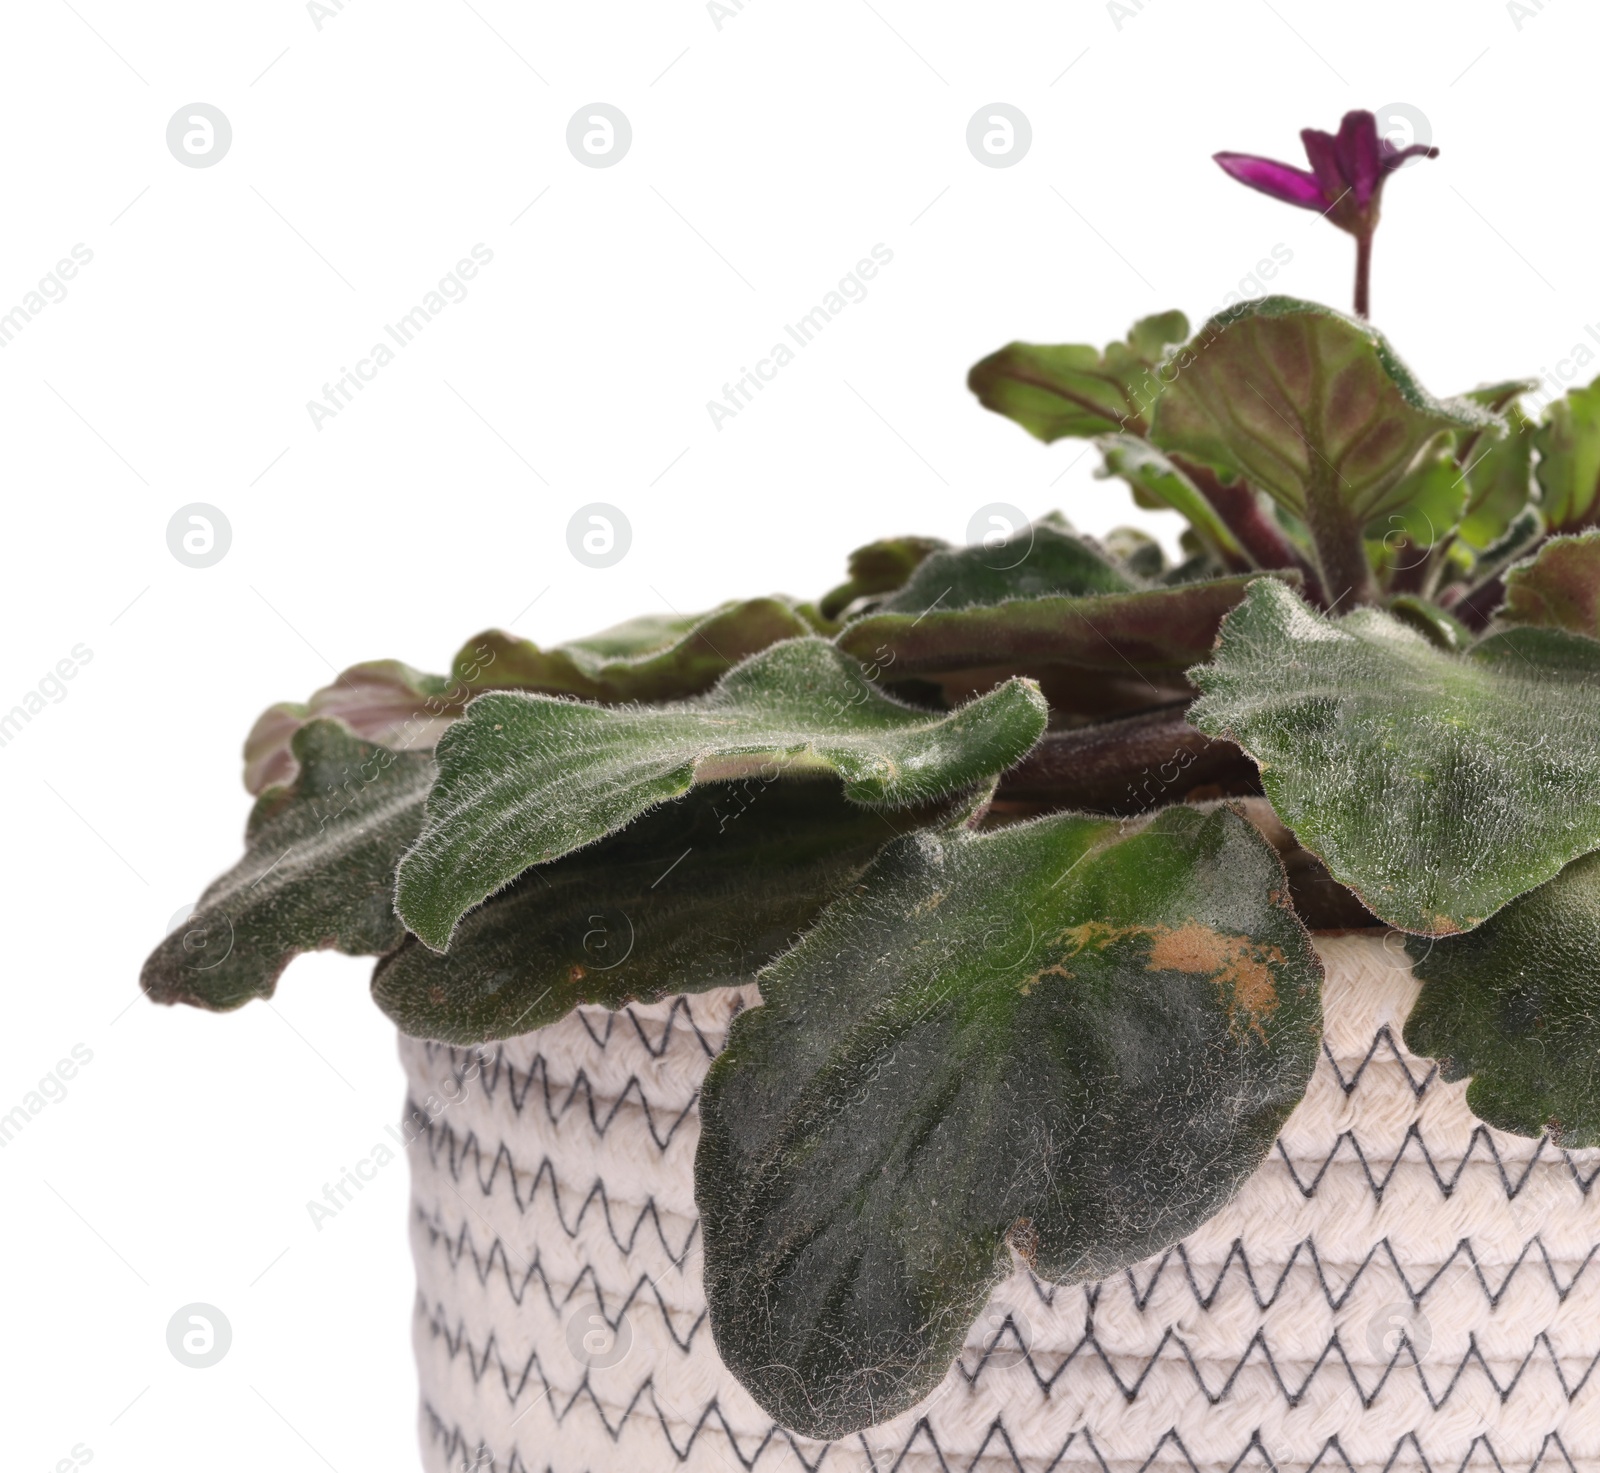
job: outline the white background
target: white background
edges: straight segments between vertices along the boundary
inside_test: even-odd
[[[240,852],[239,743],[260,707],[307,694],[349,662],[388,655],[439,671],[466,636],[495,623],[546,643],[638,614],[775,591],[814,597],[838,580],[853,545],[899,531],[963,538],[973,510],[993,500],[1064,511],[1091,532],[1140,518],[1069,441],[1047,449],[974,404],[963,385],[969,363],[1011,339],[1104,342],[1142,314],[1178,305],[1200,319],[1280,244],[1294,256],[1273,287],[1347,306],[1353,245],[1324,222],[1233,185],[1207,158],[1223,147],[1301,160],[1296,130],[1395,102],[1422,110],[1444,155],[1391,181],[1377,250],[1374,315],[1428,386],[1441,394],[1512,374],[1554,374],[1600,313],[1594,274],[1593,102],[1600,16],[1577,0],[1194,3],[913,5],[906,0],[751,0],[719,26],[697,0],[531,7],[506,0],[351,0],[319,29],[303,4],[32,0],[10,8],[6,37],[0,313],[17,304],[79,242],[94,260],[0,351],[5,519],[0,712],[82,642],[93,659],[0,753],[7,975],[0,1043],[0,1114],[19,1103],[75,1044],[94,1059],[1,1152],[6,1467],[44,1471],[82,1445],[105,1470],[403,1469],[417,1464],[403,1159],[318,1232],[305,1204],[382,1139],[403,1098],[392,1032],[365,996],[366,962],[323,955],[295,962],[275,999],[225,1017],[151,1007],[135,990],[139,964],[179,909]],[[894,261],[756,401],[717,430],[705,405],[879,242]],[[317,429],[305,406],[479,242],[494,261],[352,404]],[[616,503],[634,528],[629,556],[599,572],[568,553],[567,519],[587,501]],[[167,1352],[167,1320],[191,1300],[221,1307],[235,1338],[220,1365],[193,1371]],[[634,143],[613,169],[583,168],[566,149],[567,119],[594,100],[625,111]],[[969,117],[996,100],[1024,110],[1034,143],[1014,168],[982,168],[964,142]],[[164,142],[169,117],[198,100],[227,114],[234,143],[214,168],[182,168]],[[215,567],[186,568],[166,548],[168,518],[196,500],[224,510],[234,543]]]

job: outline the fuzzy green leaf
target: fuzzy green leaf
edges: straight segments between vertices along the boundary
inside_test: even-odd
[[[1057,665],[1137,677],[1143,671],[1180,670],[1208,656],[1223,616],[1240,601],[1255,575],[1244,575],[1173,586],[1084,597],[1029,597],[1003,603],[948,610],[942,602],[932,613],[873,613],[847,626],[838,638],[838,646],[870,664],[883,679],[971,669],[1035,671]]]
[[[1497,633],[1464,655],[1450,654],[1392,615],[1366,608],[1334,621],[1314,612],[1282,583],[1261,578],[1224,623],[1213,661],[1189,673],[1203,693],[1188,717],[1199,730],[1237,742],[1259,764],[1264,788],[1282,822],[1384,921],[1407,931],[1438,936],[1470,929],[1600,841],[1600,644],[1558,631],[1527,628]]]
[[[1153,371],[1168,349],[1188,337],[1188,320],[1181,312],[1171,311],[1136,322],[1125,342],[1109,344],[1103,352],[1089,345],[1045,346],[1016,342],[980,361],[969,373],[968,386],[985,408],[1009,417],[1045,443],[1067,436],[1088,437],[1128,430],[1142,434],[1150,406],[1163,387]]]
[[[1460,524],[1460,536],[1472,549],[1485,549],[1498,540],[1534,499],[1533,451],[1535,426],[1520,407],[1519,396],[1538,387],[1537,381],[1523,380],[1491,385],[1470,392],[1464,396],[1501,416],[1509,428],[1504,437],[1467,433],[1459,437],[1462,442],[1457,456],[1468,491],[1468,503]]]
[[[932,610],[946,611],[1049,595],[1079,595],[1130,592],[1142,584],[1101,547],[1079,536],[1054,514],[1034,522],[1003,542],[942,549],[927,556],[900,588],[874,608],[873,614],[923,615]]]
[[[1558,532],[1574,531],[1600,519],[1600,419],[1600,378],[1587,387],[1570,390],[1566,396],[1550,404],[1533,440],[1539,456],[1536,475],[1541,489],[1540,507],[1551,530]]]
[[[504,1038],[553,1023],[579,1004],[621,1005],[748,982],[915,817],[849,804],[832,780],[754,779],[708,785],[652,812],[602,842],[526,872],[508,888],[463,918],[444,956],[411,939],[377,966],[372,993],[387,1015],[409,1034],[461,1044]]]
[[[1591,529],[1577,536],[1555,538],[1544,544],[1534,558],[1513,568],[1506,577],[1506,602],[1498,617],[1503,623],[1559,628],[1600,641],[1600,529]]]
[[[856,599],[898,590],[928,555],[949,546],[942,539],[914,536],[902,536],[878,541],[856,549],[848,556],[848,580],[832,590],[821,599],[819,607],[824,618],[835,619],[843,615]]]
[[[1427,600],[1415,595],[1399,595],[1389,602],[1389,612],[1396,618],[1415,629],[1437,647],[1450,652],[1463,652],[1475,642],[1473,632],[1447,611]]]
[[[1322,500],[1338,506],[1357,527],[1401,509],[1396,492],[1418,454],[1440,430],[1499,428],[1493,414],[1468,400],[1438,401],[1425,392],[1374,328],[1331,309],[1275,295],[1240,304],[1217,315],[1168,364],[1173,379],[1157,402],[1151,439],[1162,448],[1194,458],[1229,476],[1242,476],[1302,519]]]
[[[1429,548],[1447,538],[1460,524],[1468,506],[1469,487],[1456,460],[1456,436],[1443,431],[1422,449],[1391,495],[1392,508],[1368,523],[1364,535],[1392,547],[1402,541],[1411,548]]]
[[[655,707],[606,707],[522,693],[492,693],[479,698],[438,743],[439,770],[423,834],[401,865],[396,903],[409,928],[435,950],[445,950],[459,917],[532,865],[548,862],[619,829],[655,805],[680,796],[697,781],[736,778],[783,766],[794,772],[832,772],[844,779],[847,798],[868,805],[901,806],[932,801],[1002,771],[1032,747],[1046,724],[1046,705],[1036,686],[1015,680],[954,713],[935,715],[906,707],[871,685],[856,662],[819,638],[788,640],[738,666],[707,696]]]
[[[1509,409],[1516,405],[1522,395],[1534,392],[1540,387],[1541,380],[1525,378],[1492,382],[1464,392],[1460,397],[1474,403],[1496,415],[1502,415]]]
[[[645,616],[548,650],[498,630],[487,630],[467,642],[455,656],[450,677],[425,674],[395,660],[369,662],[348,669],[304,704],[280,703],[259,717],[245,744],[246,786],[252,793],[294,777],[288,741],[304,722],[321,716],[342,720],[359,736],[398,750],[429,751],[475,693],[498,689],[523,689],[602,702],[659,701],[702,693],[739,661],[779,641],[813,632],[804,607],[781,598],[761,598],[725,604],[707,614]]]
[[[1471,604],[1487,590],[1492,590],[1508,569],[1531,555],[1547,535],[1542,515],[1537,506],[1529,505],[1514,519],[1496,542],[1478,552],[1470,572],[1475,592],[1473,598],[1462,601]],[[1486,615],[1497,611],[1492,607],[1481,611]]]
[[[1472,933],[1430,942],[1413,938],[1408,944],[1423,990],[1404,1028],[1406,1043],[1415,1052],[1438,1060],[1443,1079],[1473,1078],[1466,1095],[1469,1109],[1492,1126],[1528,1137],[1548,1132],[1557,1147],[1584,1148],[1600,1145],[1600,854],[1590,854],[1571,863],[1551,880],[1514,900]]]
[[[1106,462],[1102,475],[1117,475],[1138,493],[1144,493],[1139,503],[1170,507],[1185,517],[1206,549],[1234,566],[1255,567],[1235,535],[1191,479],[1158,450],[1138,436],[1118,435],[1105,437],[1099,442]]]
[[[145,964],[140,985],[155,1001],[224,1010],[273,993],[278,977],[297,953],[330,947],[348,954],[382,954],[400,945],[405,931],[393,907],[396,863],[421,830],[425,798],[435,770],[430,755],[392,751],[355,738],[338,722],[318,718],[301,727],[290,740],[298,773],[292,785],[272,787],[255,804],[247,826],[245,859],[207,888],[191,920],[159,945]]]
[[[1100,539],[1107,552],[1133,577],[1144,583],[1160,579],[1170,571],[1165,551],[1158,540],[1142,529],[1124,525],[1113,528]]]
[[[298,770],[291,745],[297,732],[318,718],[340,721],[358,737],[398,751],[430,751],[444,729],[457,717],[471,691],[445,677],[427,674],[396,660],[379,660],[356,665],[341,672],[334,683],[315,692],[307,703],[278,703],[262,713],[247,736],[244,748],[244,780],[247,791],[259,796],[272,787],[292,783]]]
[[[466,681],[471,691],[521,689],[608,703],[678,699],[707,690],[736,663],[783,640],[815,632],[794,604],[775,597],[726,604],[706,615],[638,618],[598,634],[544,651],[532,643],[493,631],[477,640],[489,652],[478,673]]]
[[[1221,1207],[1263,1158],[1310,1078],[1320,1045],[1319,961],[1289,902],[1283,868],[1268,843],[1236,813],[1177,807],[1142,828],[1064,814],[984,834],[946,829],[895,840],[846,898],[831,906],[797,946],[760,975],[764,1005],[740,1015],[703,1088],[696,1179],[712,1327],[719,1355],[778,1424],[818,1438],[836,1438],[900,1414],[939,1384],[1014,1250],[1046,1282],[1099,1280],[1180,1239]]]

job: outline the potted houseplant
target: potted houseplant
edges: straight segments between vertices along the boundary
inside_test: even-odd
[[[1130,530],[1096,543],[1053,514],[975,547],[897,536],[851,554],[848,581],[814,604],[756,597],[692,619],[647,618],[550,650],[493,631],[468,642],[446,677],[387,662],[356,666],[305,704],[270,708],[247,739],[248,851],[145,964],[148,995],[223,1010],[269,994],[292,956],[318,946],[377,956],[373,996],[401,1030],[412,1168],[422,1440],[427,1467],[595,1473],[620,1467],[1001,1468],[1593,1466],[1600,1457],[1600,1221],[1592,1207],[1600,1113],[1600,383],[1526,414],[1521,380],[1434,399],[1367,320],[1372,243],[1384,181],[1407,159],[1355,112],[1336,134],[1305,133],[1312,169],[1219,154],[1229,174],[1334,221],[1357,238],[1356,315],[1278,296],[1240,304],[1193,332],[1178,312],[1147,318],[1108,348],[1011,344],[971,370],[977,397],[1042,439],[1091,438],[1139,501],[1186,517],[1182,563]]]

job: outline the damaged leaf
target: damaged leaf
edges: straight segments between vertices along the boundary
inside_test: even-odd
[[[1048,1283],[1092,1282],[1170,1245],[1211,1217],[1261,1161],[1310,1078],[1320,1045],[1320,964],[1288,901],[1283,869],[1270,845],[1236,813],[1171,807],[1142,828],[1066,814],[981,834],[964,828],[928,831],[893,842],[848,895],[827,909],[798,945],[760,975],[763,1005],[740,1015],[704,1086],[696,1177],[712,1328],[719,1354],[775,1421],[814,1438],[836,1438],[900,1414],[937,1386],[1015,1250]]]

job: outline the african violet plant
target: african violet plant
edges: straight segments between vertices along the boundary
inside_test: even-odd
[[[1600,381],[1528,417],[1519,380],[1434,399],[1367,322],[1309,302],[1269,296],[1221,312],[1193,335],[1179,312],[1146,318],[1110,347],[1009,345],[971,370],[977,397],[1040,438],[1089,438],[1140,503],[1184,515],[1184,562],[1126,529],[1098,544],[1051,514],[997,547],[895,537],[852,553],[848,581],[815,604],[758,597],[691,619],[644,618],[551,650],[494,631],[469,642],[444,678],[390,662],[356,666],[305,704],[272,707],[247,739],[248,850],[145,966],[151,997],[225,1010],[269,993],[292,956],[315,947],[378,955],[373,995],[406,1033],[475,1046],[551,1024],[572,1009],[757,982],[762,1003],[740,1015],[705,1085],[696,1178],[713,1333],[722,1359],[780,1424],[833,1437],[897,1415],[938,1384],[994,1284],[1018,1262],[1056,1283],[1102,1277],[1176,1241],[1218,1211],[1261,1160],[1312,1076],[1321,1030],[1316,927],[1386,926],[1403,935],[1424,986],[1405,1033],[1496,1127],[1579,1146],[1600,1140]],[[1336,135],[1306,133],[1313,171],[1222,155],[1228,171],[1356,233],[1363,312],[1380,185],[1402,158],[1355,112]],[[625,956],[592,945],[599,914],[627,921]]]

